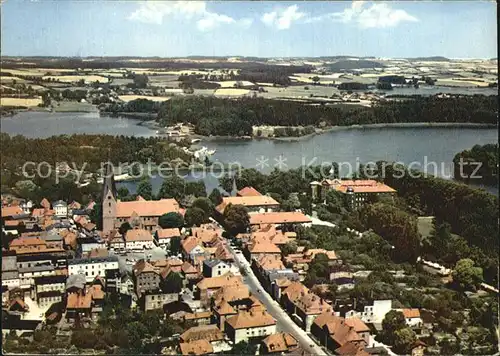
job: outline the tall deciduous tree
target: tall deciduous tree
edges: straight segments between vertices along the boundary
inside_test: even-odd
[[[244,233],[249,229],[250,225],[250,220],[247,209],[241,205],[237,205],[229,204],[224,211],[224,221],[227,228],[232,235],[236,235],[239,233]]]
[[[137,187],[137,194],[141,196],[146,200],[151,200],[153,196],[151,182],[147,178],[140,181]]]
[[[168,212],[170,213],[164,214],[159,218],[158,223],[160,227],[165,228],[179,228],[183,226],[184,224],[184,218],[179,213],[173,212]]]
[[[453,279],[461,288],[467,289],[471,289],[475,290],[483,280],[483,272],[482,268],[475,266],[473,260],[466,258],[458,261],[452,273]]]

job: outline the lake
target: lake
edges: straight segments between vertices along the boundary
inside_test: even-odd
[[[226,163],[231,163],[247,168],[256,168],[264,172],[269,172],[275,167],[286,169],[307,165],[336,162],[341,163],[341,174],[348,174],[357,168],[357,164],[381,160],[398,161],[420,170],[427,166],[427,172],[450,179],[453,171],[452,160],[455,154],[476,144],[498,143],[498,133],[496,128],[433,127],[368,127],[337,130],[295,141],[285,141],[261,139],[257,140],[238,140],[206,141],[201,144],[217,151],[211,160]],[[144,126],[138,125],[139,121],[128,118],[99,117],[99,113],[55,113],[23,112],[9,118],[1,118],[1,130],[10,134],[20,134],[30,137],[48,137],[52,135],[82,133],[148,136],[155,135],[154,131]],[[209,190],[218,185],[217,177],[209,176],[204,179]],[[157,177],[152,179],[153,189],[158,190],[163,178]],[[135,182],[119,183],[127,186],[131,191],[135,190]],[[187,176],[186,180],[194,180],[200,176],[196,173]],[[496,188],[490,190],[498,192]]]

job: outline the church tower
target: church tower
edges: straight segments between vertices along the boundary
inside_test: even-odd
[[[112,164],[108,162],[105,166],[104,171],[103,183],[102,200],[102,227],[105,234],[113,230],[116,218],[117,193],[115,184]]]

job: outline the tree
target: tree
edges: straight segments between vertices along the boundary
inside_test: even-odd
[[[193,181],[191,182],[187,182],[185,185],[185,194],[189,195],[190,194],[194,195],[196,197],[206,197],[206,187],[204,181]]]
[[[223,354],[232,355],[255,355],[257,350],[257,346],[254,344],[244,341],[242,341],[238,343],[232,348],[232,350],[225,352],[223,352]]]
[[[132,229],[132,227],[129,222],[126,222],[122,223],[118,231],[123,237],[127,232],[127,231]]]
[[[182,290],[183,284],[183,279],[181,275],[179,273],[175,272],[170,272],[165,279],[161,281],[160,286],[161,290],[165,293],[178,293]]]
[[[147,177],[146,178],[140,181],[137,187],[137,194],[141,196],[146,200],[151,200],[153,196],[151,183]]]
[[[197,207],[191,207],[187,209],[184,217],[186,226],[190,227],[193,226],[199,226],[207,221],[206,217],[206,213],[201,209]]]
[[[95,334],[92,330],[83,328],[79,328],[72,331],[71,337],[71,344],[78,348],[85,349],[93,349],[97,342],[97,338]]]
[[[320,81],[320,78],[317,76],[313,76],[311,79],[315,85]]]
[[[214,188],[210,194],[209,197],[210,200],[214,206],[217,206],[222,203],[223,199],[222,200],[222,195],[219,189],[215,188]]]
[[[344,202],[345,202],[343,194],[333,189],[334,190],[329,190],[326,194],[325,198],[326,206],[329,212],[334,213],[340,213],[343,211],[344,207]]]
[[[396,331],[406,327],[406,323],[405,318],[402,312],[394,310],[390,310],[385,316],[382,322],[382,326],[384,334],[390,338],[393,336]]]
[[[185,193],[185,181],[176,175],[165,179],[162,184],[158,196],[160,198],[171,198],[175,199],[179,201],[184,197]]]
[[[250,226],[250,220],[247,209],[243,205],[239,205],[229,204],[225,209],[223,214],[224,218],[225,224],[229,232],[234,236],[240,233],[247,232]]]
[[[323,253],[318,253],[310,264],[307,273],[306,279],[304,280],[304,284],[309,287],[311,287],[315,284],[319,284],[326,283],[330,280],[329,276],[330,270],[328,262],[328,256]]]
[[[296,243],[297,242],[289,242],[284,245],[281,245],[280,248],[283,255],[284,256],[286,256],[290,254],[296,253],[298,247]]]
[[[483,280],[483,272],[482,268],[475,266],[473,260],[466,258],[467,259],[462,259],[457,262],[454,269],[452,273],[453,279],[461,288],[466,289],[471,289],[475,290]]]
[[[412,348],[417,340],[415,332],[408,327],[404,327],[394,332],[394,338],[393,343],[394,347],[394,351],[399,354],[410,354]]]
[[[181,334],[184,329],[177,321],[167,316],[160,328],[159,333],[160,337],[170,337],[175,334]]]
[[[169,250],[172,256],[173,255],[177,255],[180,253],[181,249],[181,243],[180,245],[181,240],[180,237],[174,237],[170,239]]]
[[[181,214],[180,214],[176,212],[171,212],[164,214],[160,217],[158,221],[158,225],[162,228],[181,228],[184,224],[184,219]]]
[[[117,194],[120,199],[122,199],[128,196],[129,196],[130,193],[127,187],[122,186],[117,189]]]
[[[192,205],[192,208],[198,208],[202,210],[205,213],[204,220],[208,220],[208,219],[212,214],[214,210],[214,206],[210,199],[208,198],[200,197],[195,200]]]

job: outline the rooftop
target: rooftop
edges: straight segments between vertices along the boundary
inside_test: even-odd
[[[267,212],[269,213],[254,214],[250,216],[250,224],[253,225],[274,224],[297,223],[310,223],[313,221],[301,212]]]
[[[243,197],[254,196],[261,196],[263,195],[254,188],[250,186],[248,186],[243,188],[237,192],[237,196]]]
[[[262,310],[258,311],[242,311],[235,315],[225,320],[229,325],[235,329],[242,329],[275,325],[276,321],[267,311]]]
[[[116,216],[119,218],[127,218],[131,217],[134,212],[139,216],[144,217],[146,216],[157,217],[169,212],[179,212],[179,206],[178,202],[174,199],[162,199],[155,201],[147,201],[141,200],[137,201],[117,202],[116,207]]]

